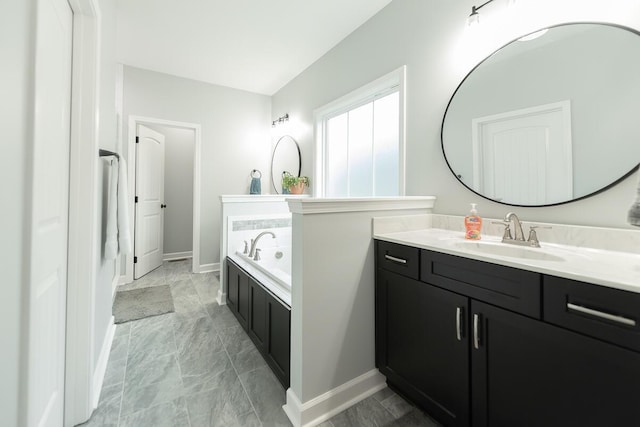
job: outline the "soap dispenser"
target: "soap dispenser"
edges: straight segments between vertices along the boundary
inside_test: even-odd
[[[465,228],[465,239],[472,240],[481,240],[481,235],[482,219],[477,213],[476,204],[471,202],[471,209],[469,215],[466,216],[464,220]]]

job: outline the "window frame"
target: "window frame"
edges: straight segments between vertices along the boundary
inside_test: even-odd
[[[406,65],[395,70],[343,96],[319,108],[314,111],[315,146],[314,155],[314,168],[313,175],[314,179],[313,192],[314,197],[323,198],[327,197],[325,177],[326,167],[326,125],[328,120],[397,91],[399,95],[399,135],[398,196],[404,196],[406,188],[406,168],[405,147],[406,137],[405,133],[406,89]],[[384,198],[389,196],[368,196],[368,198]]]

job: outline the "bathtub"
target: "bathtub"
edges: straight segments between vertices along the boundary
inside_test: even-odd
[[[231,259],[289,307],[291,306],[291,247],[267,247],[260,250],[260,260],[255,261],[239,251],[229,256]]]

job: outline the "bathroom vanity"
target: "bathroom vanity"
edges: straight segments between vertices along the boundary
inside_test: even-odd
[[[542,259],[520,261],[503,257],[476,256],[455,248],[463,235],[426,230],[423,238],[402,239],[403,233],[375,236],[376,268],[376,366],[386,376],[388,385],[419,406],[445,426],[568,426],[639,425],[640,414],[640,285],[636,293],[631,282],[616,286],[598,279],[596,284],[551,274],[554,268],[559,272],[576,259],[586,265],[598,263],[598,256],[580,260],[580,254],[552,255],[549,251],[531,252]],[[620,274],[604,261],[600,267],[603,276]],[[626,266],[637,275],[640,265]]]
[[[226,259],[226,281],[228,285],[227,300],[227,305],[256,346],[274,373],[285,389],[289,388],[290,376],[290,341],[291,319],[290,308],[253,277],[229,258]]]

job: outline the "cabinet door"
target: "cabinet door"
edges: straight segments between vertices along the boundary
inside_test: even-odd
[[[284,305],[273,296],[268,295],[267,300],[267,335],[268,333],[266,358],[273,371],[283,385],[285,389],[289,387],[290,379],[290,309]]]
[[[464,426],[469,424],[469,348],[467,316],[468,312],[468,299],[457,294],[378,268],[376,282],[376,362],[379,369],[387,378],[387,382],[423,408],[431,415],[445,425]]]
[[[240,277],[240,271],[238,267],[231,262],[227,260],[227,266],[226,270],[227,274],[226,280],[228,289],[227,290],[227,304],[229,308],[234,314],[237,312],[238,298],[238,293]]]
[[[248,327],[248,333],[254,343],[260,352],[264,353],[267,341],[267,293],[256,281],[250,278],[249,281],[249,303],[250,311]]]
[[[227,303],[244,330],[247,330],[249,313],[249,278],[247,274],[232,262],[227,261],[227,280],[228,286],[227,299]]]
[[[485,304],[472,301],[472,410],[474,426],[619,426],[638,425],[640,418],[640,354],[573,332]],[[478,341],[473,334],[473,319],[478,318]]]

